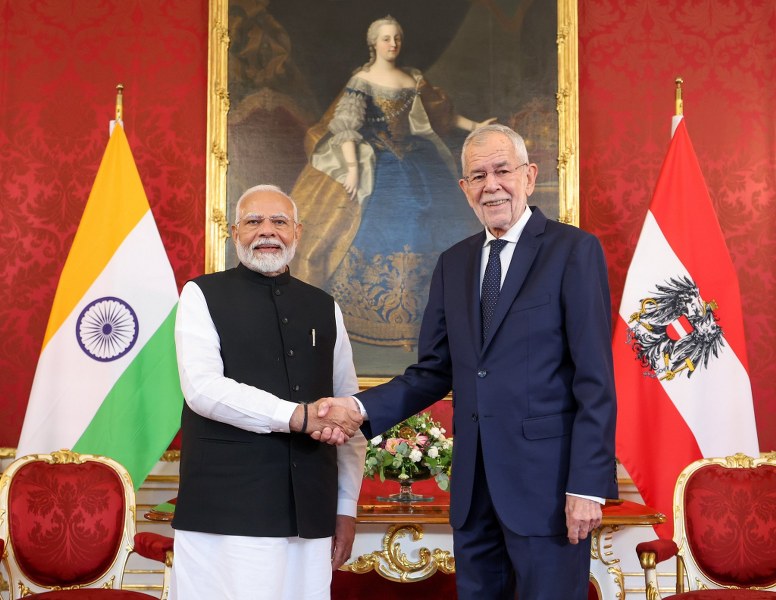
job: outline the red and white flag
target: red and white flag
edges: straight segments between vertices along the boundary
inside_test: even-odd
[[[666,524],[656,528],[660,537],[672,537],[672,496],[677,476],[686,465],[702,457],[725,456],[742,452],[754,457],[759,455],[738,282],[705,182],[683,120],[676,126],[628,272],[613,340],[615,375],[618,399],[617,455],[638,488],[645,503],[668,516]]]

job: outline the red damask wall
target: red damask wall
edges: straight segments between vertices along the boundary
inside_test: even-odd
[[[580,147],[581,227],[598,234],[604,245],[609,265],[615,317],[628,268],[670,138],[670,120],[674,110],[674,77],[684,77],[684,111],[688,131],[695,147],[741,286],[750,370],[761,451],[776,449],[776,368],[773,339],[776,335],[776,317],[771,305],[776,286],[776,4],[773,0],[580,0]]]
[[[0,446],[16,446],[56,283],[107,141],[107,122],[112,117],[116,83],[126,85],[126,128],[136,161],[179,284],[202,271],[204,260],[205,131],[207,56],[207,0],[103,0],[99,2],[0,0],[0,383]],[[581,226],[599,235],[606,249],[616,313],[626,272],[669,139],[674,76],[685,77],[685,111],[688,127],[740,277],[761,449],[776,449],[776,372],[770,340],[776,336],[776,318],[770,305],[776,277],[776,171],[776,85],[776,4],[771,0],[580,0],[580,80]]]
[[[58,0],[0,0],[0,303],[0,446],[16,447],[58,277],[70,247],[108,139],[108,121],[113,118],[117,83],[125,84],[125,127],[144,186],[179,284],[203,271],[204,257],[206,84],[207,80],[207,0],[108,0],[81,2]]]

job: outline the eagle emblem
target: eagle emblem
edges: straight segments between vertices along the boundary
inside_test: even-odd
[[[628,322],[627,342],[644,368],[644,375],[669,381],[684,372],[689,379],[699,368],[707,368],[712,357],[717,358],[725,344],[722,330],[715,312],[718,307],[715,301],[704,302],[694,281],[686,276],[667,279],[663,284],[656,284],[656,290],[651,296],[640,300],[640,309],[632,314]]]

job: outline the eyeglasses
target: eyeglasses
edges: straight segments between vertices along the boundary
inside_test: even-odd
[[[249,232],[257,230],[267,220],[276,231],[282,232],[288,230],[297,223],[284,215],[275,215],[267,217],[253,213],[249,213],[236,221],[234,225],[240,227]]]
[[[495,176],[496,180],[500,182],[508,181],[510,177],[516,173],[520,168],[528,165],[530,163],[526,162],[512,169],[505,166],[498,167],[492,171],[478,171],[463,177],[463,178],[472,189],[478,189],[484,187],[486,183],[488,175],[491,173]]]

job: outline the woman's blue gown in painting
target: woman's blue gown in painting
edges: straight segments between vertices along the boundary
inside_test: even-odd
[[[384,88],[354,75],[318,127],[325,130],[315,142],[316,127],[308,134],[308,145],[314,148],[308,165],[291,193],[297,202],[305,229],[293,268],[296,275],[329,291],[341,307],[350,338],[373,345],[413,346],[416,342],[432,272],[440,252],[481,228],[458,186],[456,163],[436,132],[443,133],[454,123],[455,114],[444,93],[426,83],[418,71],[408,70],[417,83],[415,88]],[[356,143],[359,166],[359,187],[356,201],[348,198],[342,186],[347,170],[340,146],[347,140]]]

